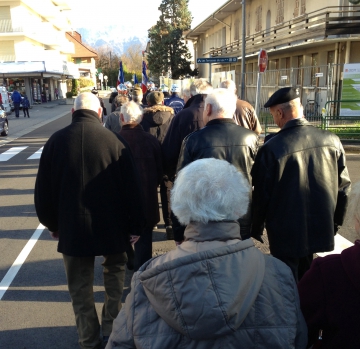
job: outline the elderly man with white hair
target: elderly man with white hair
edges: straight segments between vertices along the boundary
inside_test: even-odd
[[[206,96],[203,116],[203,120],[205,127],[187,136],[183,142],[178,163],[177,172],[193,161],[204,158],[212,158],[223,159],[234,165],[245,177],[249,184],[251,181],[251,177],[250,173],[258,148],[258,136],[252,131],[237,125],[233,119],[233,115],[236,102],[236,97],[234,93],[226,89],[219,88]],[[247,214],[240,221],[240,232],[243,239],[250,238],[251,215],[250,206]],[[175,241],[180,242],[184,239],[179,228],[175,233]]]
[[[162,158],[160,143],[156,137],[145,131],[140,124],[143,116],[143,110],[136,102],[132,101],[122,105],[120,115],[123,126],[120,135],[125,139],[131,150],[140,175],[141,183],[141,188],[143,192],[146,222],[146,226],[143,231],[134,235],[141,235],[141,239],[134,238],[135,244],[135,251],[134,270],[137,271],[141,265],[152,258],[152,233],[154,226],[160,221],[157,189],[163,177]]]
[[[234,115],[234,120],[237,124],[254,131],[258,134],[260,134],[262,130],[260,123],[257,117],[256,112],[252,105],[246,101],[238,98],[236,102],[236,107]],[[220,84],[220,88],[224,88],[234,92],[236,96],[237,89],[234,81],[229,79],[225,79]]]
[[[210,349],[225,348],[230,349],[241,348],[305,348],[307,340],[307,331],[305,322],[301,313],[298,293],[291,271],[282,262],[271,256],[262,254],[254,245],[251,239],[242,242],[237,219],[247,211],[250,188],[248,181],[234,166],[223,160],[211,159],[202,159],[193,162],[179,172],[172,191],[171,202],[174,211],[181,223],[186,224],[185,240],[180,246],[164,255],[155,257],[144,265],[133,276],[130,294],[116,320],[106,349],[125,348],[163,348]]]
[[[141,231],[145,223],[142,207],[142,199],[136,166],[130,151],[120,136],[102,127],[101,118],[102,110],[98,98],[90,93],[82,93],[75,99],[72,116],[72,121],[70,125],[54,133],[46,143],[41,156],[35,187],[35,207],[40,222],[48,228],[54,238],[58,239],[58,252],[62,252],[69,290],[75,315],[80,347],[85,349],[98,349],[104,344],[100,338],[100,325],[95,307],[93,289],[95,256],[103,256],[103,272],[105,291],[105,300],[101,317],[101,330],[105,343],[112,330],[112,323],[121,308],[121,301],[125,275],[126,251],[130,245],[130,233]]]

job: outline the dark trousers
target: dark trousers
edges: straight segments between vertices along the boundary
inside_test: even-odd
[[[172,224],[171,216],[170,201],[170,192],[173,186],[173,182],[169,181],[166,175],[164,177],[160,185],[160,192],[161,206],[165,227],[173,225]]]
[[[298,283],[306,272],[310,269],[311,264],[313,260],[313,254],[306,255],[308,256],[298,258],[273,255],[275,257],[283,262],[290,267],[290,268],[293,273],[296,283]]]
[[[14,104],[15,116],[18,117],[19,117],[20,103],[12,103]]]
[[[141,236],[134,246],[135,251],[134,262],[134,271],[136,271],[146,262],[150,259],[152,258],[152,235],[153,227],[149,227],[145,228],[141,235]]]
[[[63,254],[65,268],[69,291],[72,300],[72,304],[75,315],[80,347],[84,349],[92,349],[97,348],[101,345],[100,334],[100,325],[95,306],[93,290],[95,257],[76,257],[68,256]],[[127,260],[126,253],[119,253],[121,254],[104,256],[104,260],[102,264],[105,290],[105,299],[102,311],[101,318],[102,336],[108,336],[111,334],[113,320],[117,317],[122,305],[121,301],[123,290],[125,275],[125,264]]]
[[[24,116],[25,118],[27,113],[28,118],[29,116],[29,112],[28,108],[23,108]]]

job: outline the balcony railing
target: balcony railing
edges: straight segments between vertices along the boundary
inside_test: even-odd
[[[342,35],[360,35],[359,29],[360,25],[360,6],[349,7],[340,11],[338,6],[333,7],[327,7],[295,18],[246,37],[246,54],[257,53],[262,48],[267,50],[290,46],[306,42],[323,40],[329,37],[334,36],[338,37]],[[202,55],[209,54],[214,57],[236,53],[241,53],[242,40],[237,40],[222,47],[211,49]]]

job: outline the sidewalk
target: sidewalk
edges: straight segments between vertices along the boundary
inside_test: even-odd
[[[29,112],[30,118],[24,118],[22,109],[21,111],[20,109],[19,118],[15,118],[15,114],[14,110],[8,117],[9,125],[9,135],[6,137],[0,137],[0,146],[10,142],[40,127],[57,119],[62,117],[71,112],[71,105],[61,104],[59,103],[65,103],[61,100],[56,100],[38,105],[33,105]]]

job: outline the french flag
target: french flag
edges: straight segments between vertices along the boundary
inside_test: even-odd
[[[146,71],[147,67],[145,61],[143,61],[142,64],[142,81],[141,85],[143,93],[144,95],[147,91],[147,86],[148,78],[146,74]]]
[[[137,85],[138,84],[138,80],[136,74],[134,74],[134,84]]]
[[[119,84],[123,84],[124,82],[124,74],[122,61],[120,61],[119,65],[120,63],[120,65],[118,77],[117,82],[117,87]]]

